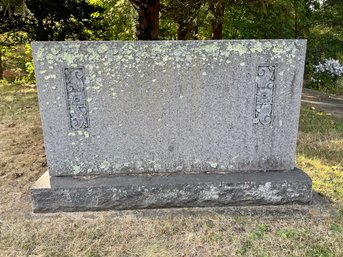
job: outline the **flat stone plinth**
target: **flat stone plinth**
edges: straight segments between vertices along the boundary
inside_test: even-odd
[[[188,174],[155,175],[113,175],[93,177],[50,177],[47,171],[31,188],[31,194],[33,206],[33,212],[84,211],[136,209],[153,208],[192,207],[233,206],[252,205],[274,205],[295,203],[304,204],[310,203],[312,198],[311,179],[302,171],[297,169],[284,171],[252,172],[241,172],[225,174],[210,173]]]

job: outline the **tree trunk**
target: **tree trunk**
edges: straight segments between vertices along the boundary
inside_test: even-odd
[[[177,38],[179,40],[187,40],[192,39],[192,35],[191,26],[190,24],[186,23],[182,20],[181,20],[176,23],[178,23]]]
[[[159,18],[160,4],[160,0],[130,0],[131,3],[137,11],[138,15],[136,29],[136,38],[139,40],[158,40],[159,32]]]
[[[43,19],[40,14],[37,14],[36,17],[37,21],[36,36],[37,40],[40,41],[49,41],[49,37],[47,32],[43,23]]]
[[[226,5],[226,1],[224,0],[218,0],[214,1],[210,1],[209,8],[212,13],[214,17],[212,21],[211,20],[212,32],[212,39],[222,39],[223,21],[224,17],[224,13]]]
[[[218,22],[220,23],[212,24],[212,39],[222,39],[222,38],[223,23],[222,22]]]

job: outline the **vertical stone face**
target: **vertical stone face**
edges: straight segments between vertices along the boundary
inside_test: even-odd
[[[49,170],[51,176],[114,174],[197,172],[226,172],[270,170],[288,170],[294,168],[296,143],[306,44],[305,40],[251,40],[223,41],[185,41],[131,42],[34,42],[32,46]]]
[[[292,203],[310,203],[312,195],[310,178],[302,171],[294,168],[296,143],[306,43],[302,40],[244,40],[236,41],[86,42],[36,42],[32,44],[49,173],[42,176],[31,189],[33,212],[41,212],[180,207],[200,207],[238,205],[268,205]]]

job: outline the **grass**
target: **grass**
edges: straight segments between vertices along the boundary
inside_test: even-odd
[[[298,166],[307,172],[313,180],[313,188],[327,197],[334,202],[343,206],[343,122],[330,116],[307,107],[303,107],[301,113],[299,134],[297,152],[297,162]]]
[[[313,188],[332,201],[334,208],[341,211],[337,217],[311,217],[307,216],[287,217],[263,217],[259,216],[249,217],[234,217],[222,214],[208,212],[191,216],[187,214],[175,216],[171,213],[156,217],[133,214],[123,214],[118,212],[78,213],[63,213],[52,215],[31,215],[28,193],[29,187],[46,169],[46,165],[36,92],[33,88],[0,85],[0,245],[0,256],[84,256],[89,257],[112,256],[168,256],[188,257],[195,256],[213,257],[234,256],[306,256],[312,257],[343,256],[343,180],[342,176],[343,144],[343,123],[332,117],[308,108],[302,108],[298,146],[297,163],[313,178]]]

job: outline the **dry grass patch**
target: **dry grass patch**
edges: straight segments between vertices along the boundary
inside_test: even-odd
[[[46,165],[36,93],[35,89],[0,85],[0,251],[0,256],[86,256],[90,257],[109,256],[169,256],[189,257],[194,256],[311,256],[309,257],[343,256],[343,210],[340,217],[315,218],[243,217],[232,217],[221,214],[208,213],[195,216],[176,216],[172,214],[161,217],[146,217],[138,215],[120,215],[120,212],[107,212],[72,214],[42,215],[31,215],[28,191],[33,182],[46,170]],[[335,202],[338,209],[342,207],[342,153],[343,123],[323,114],[304,107],[302,111],[298,150],[298,163],[313,179],[315,189]]]
[[[46,163],[43,143],[42,132],[37,101],[37,94],[35,89],[30,87],[22,87],[7,85],[0,85],[0,180],[0,215],[10,212],[14,212],[29,208],[29,204],[27,204],[27,194],[31,185],[46,169]]]
[[[217,214],[207,214],[199,216],[180,217],[166,216],[164,218],[112,217],[111,212],[95,214],[93,218],[86,217],[90,214],[61,214],[57,216],[39,218],[11,219],[1,223],[1,232],[0,249],[9,254],[14,253],[18,256],[205,256],[324,256],[343,256],[342,239],[342,220],[334,222],[330,219],[318,220],[306,218],[300,219],[294,219],[271,217],[272,218],[244,217],[235,218]]]

